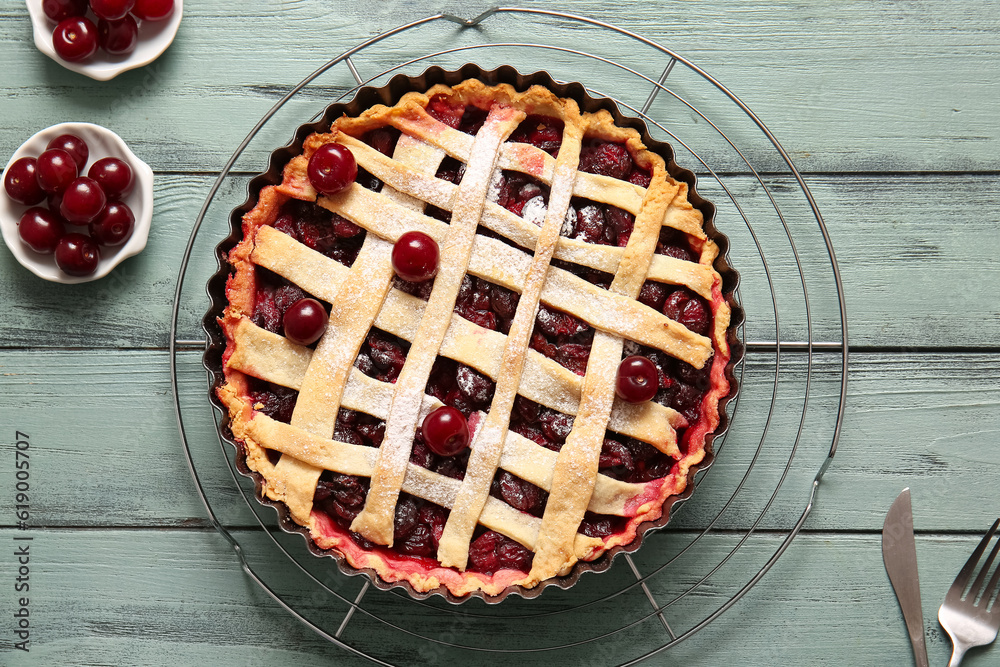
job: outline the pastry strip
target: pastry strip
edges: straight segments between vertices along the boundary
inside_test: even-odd
[[[376,543],[391,546],[393,542],[394,510],[405,474],[425,387],[434,361],[449,326],[457,295],[471,255],[491,173],[495,167],[499,146],[523,118],[524,112],[503,106],[494,106],[476,137],[463,179],[452,207],[452,216],[449,233],[441,244],[439,270],[419,327],[396,384],[395,393],[386,424],[386,429],[364,508],[351,524],[351,529]],[[414,194],[400,187],[407,194]]]

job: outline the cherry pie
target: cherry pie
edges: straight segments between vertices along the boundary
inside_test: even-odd
[[[224,378],[216,394],[229,413],[228,428],[268,499],[281,502],[317,546],[374,575],[381,585],[407,582],[414,592],[492,598],[566,577],[579,565],[636,541],[688,486],[720,422],[719,404],[732,394],[730,310],[715,264],[720,248],[705,232],[702,213],[689,202],[689,184],[671,178],[663,157],[645,148],[638,131],[617,126],[608,111],[582,112],[577,102],[535,85],[523,90],[471,80],[404,94],[394,107],[377,105],[306,137],[277,184],[264,187],[242,222],[242,238],[228,254],[227,306],[219,320],[225,337]],[[435,277],[419,282],[404,281],[393,269],[393,244],[407,232],[422,232],[440,246]],[[309,161],[332,142],[347,148],[357,164],[357,178],[335,194],[318,193]],[[434,453],[423,419],[444,404],[462,413],[471,443],[453,455]],[[329,310],[324,334],[314,344],[302,345],[284,336],[284,313],[308,296]],[[652,399],[634,404],[615,396],[622,358],[637,356],[654,369]]]

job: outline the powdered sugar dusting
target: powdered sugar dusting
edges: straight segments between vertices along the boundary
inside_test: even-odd
[[[497,202],[499,198],[501,186],[503,181],[503,176],[501,168],[497,168],[492,173],[487,192],[487,202]]]
[[[522,210],[522,218],[527,221],[540,227],[544,220],[547,210],[547,206],[542,196],[539,195],[532,198],[525,203]]]

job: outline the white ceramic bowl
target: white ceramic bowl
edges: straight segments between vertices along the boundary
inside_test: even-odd
[[[82,277],[68,276],[56,266],[53,255],[44,255],[34,252],[18,237],[17,226],[21,216],[29,207],[13,201],[0,185],[0,231],[6,244],[20,264],[38,276],[49,281],[71,284],[86,282],[104,277],[123,260],[139,253],[145,248],[151,224],[153,208],[153,173],[150,167],[136,156],[119,136],[106,128],[88,123],[71,122],[55,125],[37,133],[20,146],[10,159],[4,170],[4,176],[13,163],[23,157],[36,157],[42,153],[51,140],[63,134],[74,134],[86,142],[89,149],[88,162],[80,174],[85,175],[93,163],[104,157],[116,157],[129,164],[135,176],[135,184],[132,191],[124,200],[135,216],[135,225],[132,235],[124,245],[112,248],[100,247],[101,256],[95,274]]]
[[[56,24],[49,20],[42,8],[42,0],[26,0],[33,27],[34,43],[39,50],[66,68],[97,80],[106,81],[125,71],[143,66],[151,62],[161,55],[172,42],[177,32],[183,14],[183,0],[176,0],[173,14],[165,20],[153,22],[149,21],[140,21],[139,30],[139,41],[134,51],[130,54],[122,56],[111,56],[100,50],[88,61],[76,63],[65,61],[58,57],[52,43],[52,33]],[[97,22],[92,15],[88,14],[93,21]]]

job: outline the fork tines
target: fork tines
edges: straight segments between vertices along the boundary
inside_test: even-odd
[[[980,559],[1000,526],[1000,519],[997,519],[963,567],[946,597],[964,601],[968,604],[981,607],[984,612],[988,609],[1000,582],[1000,566],[995,572],[984,589],[983,584],[990,570],[1000,551],[1000,541],[999,539],[987,558],[974,582],[970,586],[969,581]],[[1000,601],[993,605],[992,612],[1000,613]],[[968,595],[972,598],[967,600]]]

